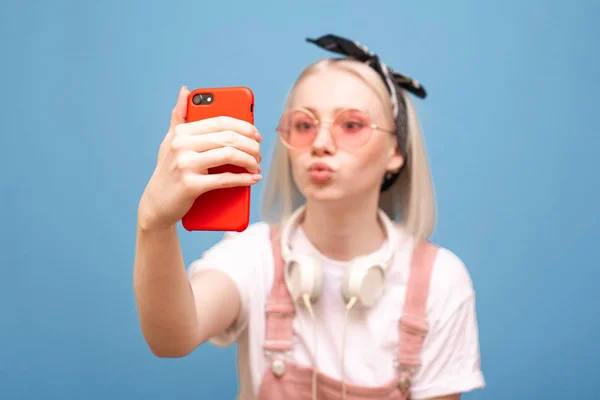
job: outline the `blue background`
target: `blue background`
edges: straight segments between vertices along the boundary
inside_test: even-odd
[[[454,1],[450,2],[280,1],[225,2],[183,1],[110,1],[3,1],[0,9],[2,150],[1,166],[0,301],[0,399],[233,399],[237,389],[234,348],[218,349],[208,343],[184,359],[169,360],[154,358],[140,335],[132,286],[137,203],[151,172],[180,87],[248,85],[256,94],[256,125],[264,134],[264,166],[268,167],[274,142],[274,128],[286,93],[303,66],[329,54],[303,40],[331,32],[362,41],[393,67],[421,81],[431,94],[425,101],[416,101],[428,146],[439,207],[439,221],[434,239],[460,256],[468,266],[477,291],[482,361],[488,388],[463,397],[467,399],[591,398],[598,395],[599,322],[597,282],[600,278],[598,257],[600,187],[595,158],[600,144],[598,124],[600,3],[593,1]],[[180,231],[187,264],[221,237],[219,233],[189,233]],[[253,191],[252,220],[257,221],[261,183]]]

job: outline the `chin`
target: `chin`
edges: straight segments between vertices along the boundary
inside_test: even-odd
[[[320,187],[315,188],[311,187],[309,188],[302,188],[301,192],[307,200],[311,200],[325,202],[332,202],[339,201],[343,200],[348,197],[348,193],[338,189],[334,188]]]
[[[315,183],[307,179],[302,182],[298,187],[301,194],[308,200],[323,202],[340,202],[360,195],[360,190],[358,192],[352,182],[346,183],[332,181],[324,183]],[[348,189],[354,189],[356,190],[350,191]]]

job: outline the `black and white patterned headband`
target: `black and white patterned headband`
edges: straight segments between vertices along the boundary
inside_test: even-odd
[[[391,98],[394,117],[396,121],[396,128],[400,151],[405,158],[405,163],[407,158],[406,150],[407,138],[408,134],[407,123],[406,106],[403,98],[397,89],[398,87],[404,89],[418,97],[424,99],[427,95],[425,88],[417,81],[392,69],[382,62],[379,57],[359,42],[353,41],[332,34],[328,34],[316,39],[306,38],[308,42],[313,43],[326,50],[363,62],[371,67],[380,75],[387,87]],[[398,178],[400,171],[386,177],[382,185],[382,191],[387,190]]]

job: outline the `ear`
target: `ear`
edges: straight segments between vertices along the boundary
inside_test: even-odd
[[[398,171],[403,165],[404,163],[404,158],[400,152],[397,145],[390,149],[390,153],[388,161],[386,168],[387,171],[392,172]]]

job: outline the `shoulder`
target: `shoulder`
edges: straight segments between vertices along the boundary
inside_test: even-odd
[[[241,232],[226,232],[222,238],[202,253],[201,257],[195,260],[190,264],[189,271],[190,275],[198,269],[203,267],[220,268],[237,268],[241,262],[246,265],[251,264],[256,264],[262,260],[266,253],[271,251],[269,233],[270,229],[270,225],[262,221],[249,225],[247,229]]]
[[[438,252],[433,267],[430,284],[430,290],[428,302],[430,312],[432,319],[442,320],[447,318],[466,302],[471,300],[474,296],[474,292],[473,283],[467,267],[461,258],[449,249],[439,246]]]
[[[467,297],[473,293],[473,283],[467,267],[461,258],[449,249],[440,246],[434,264],[431,279],[431,288],[437,296],[458,296]]]
[[[473,295],[473,284],[467,266],[459,256],[449,249],[437,243],[429,241],[429,243],[437,248],[437,252],[435,257],[430,279],[430,292],[429,297],[435,301],[440,300],[442,303],[451,298],[465,298]],[[416,242],[415,238],[405,232],[406,231],[399,225],[397,229],[398,240],[401,244],[398,251],[402,274],[405,280],[407,278],[412,264],[411,263],[414,254]]]
[[[466,264],[459,256],[449,249],[430,241],[437,249],[430,277],[429,292],[427,300],[427,310],[428,318],[431,322],[440,321],[446,319],[463,304],[474,297],[473,283]],[[416,243],[415,238],[407,234],[400,226],[398,232],[399,240],[402,244],[400,253],[401,269],[405,280],[410,275],[411,263],[414,253]]]

